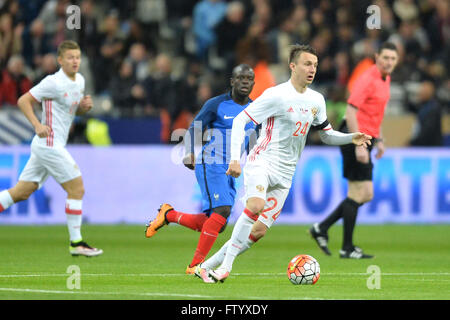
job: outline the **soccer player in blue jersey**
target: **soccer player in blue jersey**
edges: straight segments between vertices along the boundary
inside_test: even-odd
[[[235,178],[226,174],[230,158],[229,141],[234,117],[247,107],[251,101],[249,97],[254,84],[254,72],[252,68],[244,63],[234,68],[230,79],[231,91],[212,98],[206,102],[190,126],[185,138],[186,154],[183,160],[184,165],[195,172],[202,194],[202,205],[203,213],[191,214],[176,211],[170,204],[164,203],[159,209],[157,216],[146,227],[146,237],[150,238],[162,227],[170,223],[176,223],[197,231],[201,232],[199,241],[193,258],[186,270],[186,274],[193,274],[197,265],[203,261],[213,245],[219,233],[224,230],[236,197]],[[200,158],[196,161],[194,153],[195,139],[198,134],[197,129],[203,135],[207,130],[210,138],[203,146]],[[253,123],[249,123],[246,127],[248,142],[251,133],[256,131]]]

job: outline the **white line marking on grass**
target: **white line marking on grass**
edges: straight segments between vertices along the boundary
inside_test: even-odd
[[[169,274],[164,274],[160,273],[156,274],[117,274],[107,273],[103,274],[87,273],[82,273],[81,276],[104,277],[184,277],[192,275],[181,274],[183,273]],[[0,274],[0,278],[9,278],[32,277],[67,277],[67,274],[37,273],[39,274]],[[446,272],[432,272],[428,273],[381,273],[382,276],[450,276],[450,273]],[[282,276],[286,275],[286,273],[233,273],[232,276],[258,276],[263,277]],[[368,273],[341,273],[337,272],[333,273],[328,273],[322,272],[321,275],[324,276],[366,276],[371,275]]]
[[[149,293],[117,292],[101,292],[95,291],[91,292],[87,291],[74,291],[52,290],[35,289],[23,288],[0,288],[0,291],[15,292],[32,293],[55,294],[69,294],[92,295],[132,295],[136,296],[157,297],[182,297],[191,298],[214,299],[224,299],[227,297],[221,296],[212,296],[192,294],[162,293]],[[302,296],[298,298],[294,297],[289,298],[286,300],[326,300],[323,298]],[[258,300],[272,300],[273,297],[247,296],[241,298],[241,299]],[[337,298],[340,300],[342,298]]]
[[[212,296],[192,294],[163,293],[157,293],[151,292],[147,293],[119,292],[100,292],[92,291],[94,292],[84,291],[72,291],[50,290],[35,289],[23,288],[0,288],[0,291],[18,292],[35,293],[60,294],[70,294],[93,295],[120,295],[155,296],[180,297],[194,298],[215,299],[222,299],[225,297],[217,296]]]

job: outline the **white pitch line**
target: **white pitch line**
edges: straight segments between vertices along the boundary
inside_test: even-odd
[[[193,294],[159,293],[150,293],[110,292],[100,292],[96,291],[92,292],[86,291],[80,291],[72,290],[74,291],[51,290],[36,289],[22,288],[0,288],[0,291],[13,292],[35,293],[54,294],[70,294],[93,295],[130,295],[152,297],[160,296],[173,297],[201,298],[204,299],[224,299],[227,297],[221,296],[210,296]],[[323,298],[302,296],[298,298],[291,297],[287,300],[326,300]],[[245,296],[244,299],[257,300],[274,299],[270,297],[250,296]],[[342,300],[341,297],[337,299]]]
[[[36,293],[59,294],[71,294],[94,295],[126,295],[149,296],[156,296],[179,297],[198,298],[213,299],[211,298],[218,299],[222,299],[225,297],[217,296],[212,296],[192,294],[160,293],[156,292],[156,293],[152,292],[144,293],[135,293],[113,292],[105,292],[91,291],[93,292],[85,291],[72,291],[50,290],[37,289],[21,288],[0,288],[0,291],[19,292]]]
[[[173,274],[105,274],[81,273],[80,276],[105,277],[171,277],[184,277],[189,275],[179,273]],[[43,273],[41,274],[0,274],[0,278],[9,278],[32,277],[66,277],[71,274],[59,274]],[[381,276],[450,276],[450,273],[446,272],[433,272],[429,273],[381,273]],[[235,273],[231,276],[278,276],[286,275],[286,273]],[[321,273],[321,276],[370,276],[370,273]]]

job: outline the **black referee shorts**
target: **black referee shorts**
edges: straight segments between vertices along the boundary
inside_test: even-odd
[[[371,158],[370,154],[373,147],[374,139],[371,140],[372,144],[368,146],[369,156],[369,163],[362,163],[357,161],[355,153],[355,147],[356,147],[353,143],[346,145],[340,146],[340,150],[343,158],[343,175],[347,180],[352,181],[372,181],[373,164]],[[345,133],[348,133],[348,129],[345,120],[344,120],[338,130]]]

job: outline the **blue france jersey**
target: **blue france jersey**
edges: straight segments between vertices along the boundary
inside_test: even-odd
[[[227,93],[215,97],[208,100],[197,115],[189,128],[191,142],[188,148],[193,154],[194,150],[194,131],[201,129],[201,133],[207,131],[207,140],[202,149],[202,158],[196,162],[203,160],[206,164],[228,164],[230,159],[230,151],[231,131],[234,118],[247,107],[250,102],[244,105],[240,105],[232,100],[231,93]],[[248,151],[249,137],[255,133],[255,126],[253,122],[249,122],[246,127],[246,136],[245,145]]]

